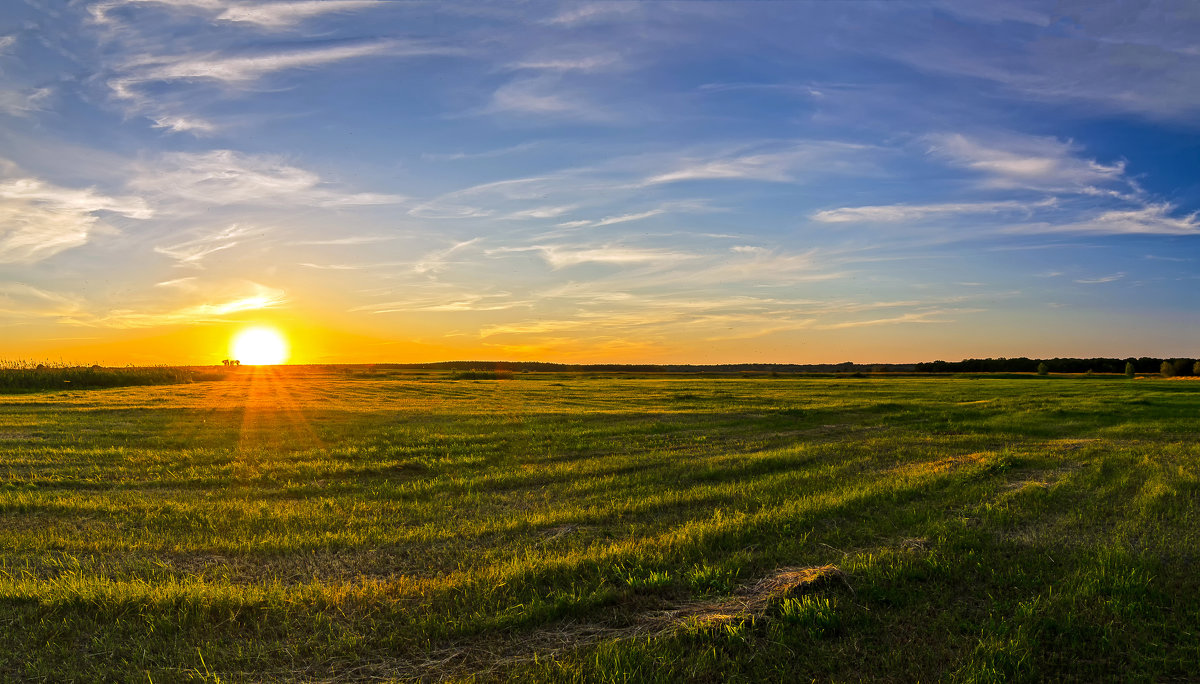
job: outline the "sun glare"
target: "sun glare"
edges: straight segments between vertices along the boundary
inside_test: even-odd
[[[281,333],[270,327],[253,327],[241,331],[232,339],[231,350],[234,358],[243,364],[252,365],[274,365],[284,363],[288,356],[288,348],[286,342]]]

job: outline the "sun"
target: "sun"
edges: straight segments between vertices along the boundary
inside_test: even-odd
[[[282,334],[274,328],[259,326],[242,330],[235,335],[231,343],[232,356],[242,364],[253,365],[275,365],[284,363],[288,357],[288,346]]]

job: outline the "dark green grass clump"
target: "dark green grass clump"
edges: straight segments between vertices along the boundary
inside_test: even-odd
[[[453,371],[448,375],[449,379],[456,380],[505,380],[513,378],[512,372],[508,371],[476,370],[465,370],[463,371]]]
[[[18,362],[0,363],[0,393],[14,393],[49,390],[84,389],[173,384],[220,379],[224,375],[218,372],[176,367],[138,367],[116,368],[96,366],[75,366],[52,364],[37,364]]]
[[[367,380],[335,372],[244,369],[225,382],[0,397],[0,680],[5,681],[577,681],[1186,681],[1200,660],[1200,444],[1196,439],[1200,381],[1114,378],[978,379],[929,378],[713,379],[522,374],[507,382],[450,383],[440,374]]]

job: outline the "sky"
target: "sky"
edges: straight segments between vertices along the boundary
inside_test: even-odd
[[[286,334],[294,363],[472,360],[668,363],[883,363],[983,357],[1200,356],[1200,4],[1193,2],[637,2],[503,3],[346,0],[9,0],[0,14],[0,359],[113,364],[219,364],[238,329],[271,325]]]

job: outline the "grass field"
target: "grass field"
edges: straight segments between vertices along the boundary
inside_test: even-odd
[[[1200,381],[1101,377],[1004,378],[707,378],[531,373],[493,380],[414,372],[351,375],[334,369],[241,369],[222,382],[0,395],[0,681],[525,680],[538,681],[1195,680],[1200,651]]]

